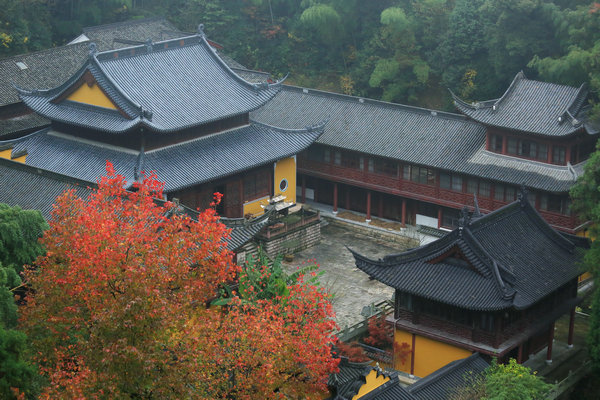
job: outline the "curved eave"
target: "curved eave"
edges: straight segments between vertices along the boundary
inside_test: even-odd
[[[290,136],[297,135],[301,135],[305,136],[303,144],[293,147],[293,149],[267,157],[252,165],[253,166],[242,165],[237,168],[234,168],[220,174],[215,174],[203,179],[198,179],[193,182],[187,182],[170,186],[167,184],[164,190],[167,193],[174,192],[193,186],[220,179],[237,174],[248,169],[270,164],[279,160],[295,155],[309,147],[313,143],[314,143],[323,132],[322,126],[320,129],[313,129],[315,130],[305,129],[293,130],[280,128],[274,129],[279,133],[283,133]],[[263,127],[265,126],[262,124],[256,123],[255,125]],[[288,143],[280,143],[281,146],[286,146]],[[290,139],[294,139],[292,136]]]
[[[396,267],[396,265],[391,265],[386,263],[381,260],[372,260],[348,248],[348,249],[353,255],[356,261],[356,266],[372,278],[377,280],[397,290],[426,299],[461,308],[476,311],[496,311],[513,307],[513,303],[512,300],[505,300],[500,298],[491,305],[485,306],[476,306],[458,301],[452,301],[435,296],[426,294],[412,289],[391,284],[385,279],[381,279],[381,276],[377,276],[370,271],[370,268],[365,268],[364,264],[371,265],[373,269],[392,269]],[[490,285],[493,278],[486,278],[482,277],[482,279],[490,280]]]

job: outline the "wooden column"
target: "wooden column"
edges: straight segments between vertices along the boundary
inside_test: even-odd
[[[401,221],[402,227],[405,227],[406,225],[406,199],[402,199],[401,216]]]
[[[366,222],[370,222],[371,220],[371,192],[372,191],[368,190],[367,193],[366,216]]]
[[[554,327],[555,327],[554,323],[552,323],[548,334],[548,342],[546,363],[551,365],[552,361],[552,353],[554,334]]]
[[[572,308],[570,314],[570,318],[568,336],[568,347],[571,348],[573,347],[573,336],[574,332],[575,312],[575,308]]]
[[[548,152],[547,159],[547,163],[552,163],[553,147],[553,145],[548,145]]]
[[[301,202],[304,203],[306,202],[306,180],[305,176],[302,176],[301,183]]]
[[[338,184],[336,183],[334,183],[333,196],[333,213],[336,214],[337,214],[338,210]]]
[[[442,215],[443,217],[442,211],[442,207],[438,208],[438,218],[437,216],[438,221],[437,228],[439,229],[441,227],[442,223]]]
[[[502,135],[502,154],[507,154],[507,144],[508,138],[504,135]]]
[[[521,364],[523,363],[523,343],[520,343],[518,348],[518,352],[517,361],[520,365]]]

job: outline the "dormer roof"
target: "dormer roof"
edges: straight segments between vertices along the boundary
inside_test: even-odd
[[[172,132],[247,113],[261,106],[274,96],[279,90],[279,83],[272,84],[247,82],[229,68],[221,59],[200,30],[198,35],[155,43],[98,53],[92,43],[87,62],[68,81],[53,89],[40,91],[19,89],[20,97],[30,108],[51,120],[112,133],[121,133],[136,127],[143,127],[158,132]],[[95,93],[95,101],[76,99],[71,95],[87,84]]]
[[[582,84],[579,88],[527,79],[521,70],[515,77],[506,91],[500,98],[481,102],[469,103],[462,100],[452,93],[455,106],[464,114],[485,125],[539,135],[554,137],[566,136],[580,130],[585,130],[591,134],[595,134],[584,127],[584,117],[588,91],[586,85]]]
[[[482,311],[492,311],[511,308],[524,310],[578,276],[579,270],[579,255],[576,249],[576,244],[550,227],[530,204],[526,195],[522,194],[520,199],[491,213],[470,221],[466,212],[462,215],[460,227],[436,241],[412,250],[387,256],[375,261],[353,251],[357,267],[372,277],[400,291],[461,308]]]

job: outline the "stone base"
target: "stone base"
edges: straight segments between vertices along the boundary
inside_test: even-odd
[[[277,256],[288,252],[295,253],[315,245],[320,242],[321,238],[320,225],[320,221],[317,220],[312,223],[305,225],[286,233],[270,239],[260,238],[259,243],[260,246],[271,259]],[[298,242],[295,246],[291,248],[287,245],[291,242]]]

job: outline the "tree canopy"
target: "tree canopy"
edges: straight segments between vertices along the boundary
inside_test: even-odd
[[[330,351],[330,335],[334,325],[328,296],[320,290],[299,280],[288,285],[287,291],[272,299],[259,297],[254,301],[243,301],[234,292],[232,301],[224,307],[206,307],[222,285],[234,281],[239,271],[225,245],[227,230],[220,222],[213,208],[201,212],[197,221],[177,212],[174,204],[157,202],[163,186],[150,175],[131,192],[123,190],[125,180],[109,166],[96,191],[85,201],[68,192],[59,197],[50,226],[42,241],[47,251],[25,275],[31,290],[20,319],[22,327],[29,337],[32,355],[47,382],[40,398],[112,398],[179,399],[183,398],[220,399],[280,398],[284,395],[294,398],[321,396],[327,374],[337,368]],[[246,291],[262,291],[259,285]]]

